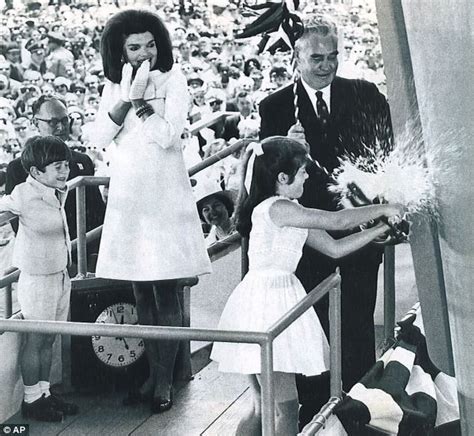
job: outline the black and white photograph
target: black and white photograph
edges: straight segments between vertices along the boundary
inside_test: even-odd
[[[473,167],[474,109],[474,4],[468,0],[0,0],[0,435],[65,436],[468,436],[474,433],[474,349],[474,307],[471,294],[474,277]]]

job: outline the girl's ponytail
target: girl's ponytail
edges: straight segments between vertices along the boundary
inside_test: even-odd
[[[235,214],[236,230],[244,237],[248,237],[251,229],[251,215],[253,208],[249,211],[248,201],[249,193],[245,185],[245,182],[248,178],[247,173],[249,170],[249,162],[253,152],[253,148],[248,146],[247,146],[241,162],[242,167],[238,198],[237,199],[237,206]]]

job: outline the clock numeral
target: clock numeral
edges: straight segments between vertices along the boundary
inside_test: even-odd
[[[97,348],[97,351],[102,353],[103,352],[105,351],[104,347],[105,346],[101,345]]]
[[[123,355],[119,355],[118,357],[118,361],[120,362],[124,362],[125,358]]]
[[[136,353],[135,350],[130,350],[130,356],[131,358],[135,358],[136,357]]]
[[[124,313],[124,306],[120,305],[121,306],[117,306],[117,313]]]
[[[110,361],[111,357],[112,359],[113,354],[109,353],[107,355],[107,361]]]
[[[101,336],[92,336],[92,339],[96,341],[100,340],[101,338]]]
[[[144,343],[143,340],[141,340],[138,342],[138,346],[140,347],[144,347]]]

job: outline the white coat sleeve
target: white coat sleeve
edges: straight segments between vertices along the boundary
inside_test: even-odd
[[[0,214],[7,212],[11,213],[18,216],[21,215],[21,207],[22,203],[21,198],[18,191],[15,186],[15,188],[10,195],[5,195],[0,198]]]
[[[181,135],[184,130],[187,117],[189,97],[186,79],[183,73],[177,69],[172,74],[166,85],[165,108],[163,117],[155,113],[147,118],[143,124],[143,131],[148,140],[155,143],[165,149],[173,146],[181,149]]]
[[[119,86],[109,81],[106,81],[101,98],[99,108],[94,125],[93,133],[90,138],[94,145],[99,148],[106,148],[114,139],[122,128],[124,125],[118,125],[109,117],[109,112],[117,102],[117,97],[114,95],[113,88]]]

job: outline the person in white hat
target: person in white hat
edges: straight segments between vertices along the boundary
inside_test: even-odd
[[[196,203],[201,220],[211,227],[206,238],[206,245],[209,246],[218,241],[224,239],[235,231],[235,226],[232,217],[234,210],[234,204],[231,191],[222,190],[219,185],[204,179],[198,179],[194,188],[194,192],[197,199]]]
[[[60,76],[62,77],[56,77],[54,80],[53,85],[56,92],[58,94],[64,97],[65,97],[69,90],[70,85],[71,83],[70,79]]]

